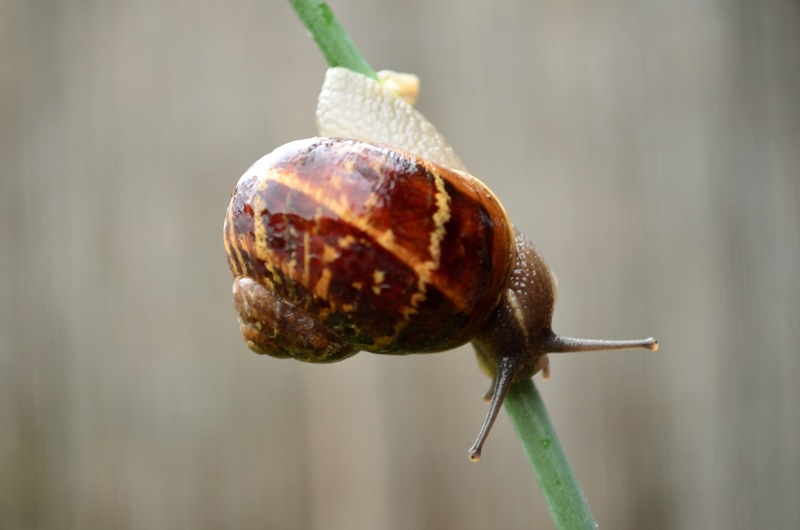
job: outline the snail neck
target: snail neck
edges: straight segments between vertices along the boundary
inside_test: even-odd
[[[518,358],[513,364],[516,371],[511,382],[529,378],[546,367],[546,352],[556,338],[551,329],[552,316],[556,297],[556,281],[542,256],[524,234],[515,230],[516,257],[514,267],[497,308],[484,329],[473,341],[482,369],[492,377],[496,377],[500,365],[509,365],[500,361],[511,357]]]

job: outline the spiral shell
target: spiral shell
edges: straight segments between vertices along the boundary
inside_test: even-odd
[[[317,324],[334,335],[334,343],[352,345],[332,352],[294,354],[286,349],[252,341],[251,348],[278,356],[292,356],[315,362],[338,360],[359,350],[395,354],[442,351],[464,344],[483,327],[501,297],[515,259],[514,231],[501,204],[487,187],[466,173],[450,170],[404,152],[356,140],[311,138],[286,144],[256,162],[236,184],[226,217],[224,231],[229,264],[241,294],[236,302],[245,335],[250,327],[273,338],[307,332]],[[291,321],[265,317],[247,307],[256,304],[256,286],[242,280],[252,281],[286,306],[282,314],[292,314]],[[310,320],[302,331],[285,327],[297,324],[299,314]]]

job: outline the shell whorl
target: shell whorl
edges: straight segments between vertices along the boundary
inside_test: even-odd
[[[241,178],[234,191],[225,224],[226,248],[234,277],[249,276],[329,327],[360,349],[381,353],[410,353],[446,350],[465,343],[488,319],[498,301],[514,261],[513,230],[503,208],[488,188],[468,175],[441,167],[403,152],[355,140],[315,138],[288,143],[258,161]]]

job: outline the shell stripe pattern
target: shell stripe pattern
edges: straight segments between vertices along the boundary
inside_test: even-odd
[[[284,145],[255,163],[238,182],[225,222],[225,243],[233,276],[249,275],[337,330],[343,336],[368,351],[388,353],[443,350],[465,343],[468,335],[488,318],[487,311],[474,311],[478,307],[495,308],[514,259],[513,231],[504,210],[492,193],[476,179],[402,152],[354,140],[313,138]],[[426,320],[425,333],[413,332],[412,320]]]

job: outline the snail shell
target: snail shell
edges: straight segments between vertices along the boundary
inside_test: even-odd
[[[235,278],[234,299],[248,345],[257,352],[315,362],[336,361],[360,350],[394,354],[444,351],[465,344],[484,326],[498,304],[515,258],[514,232],[503,208],[492,192],[477,179],[396,150],[355,140],[310,138],[286,144],[256,162],[237,183],[225,221],[224,235],[229,264]],[[266,310],[267,298],[279,309]]]

